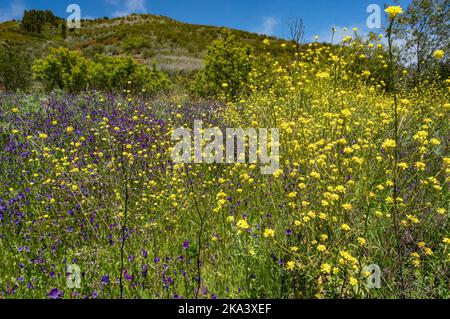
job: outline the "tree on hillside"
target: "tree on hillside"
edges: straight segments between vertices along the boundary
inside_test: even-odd
[[[28,88],[31,82],[31,61],[28,55],[24,54],[19,48],[8,43],[0,45],[0,82],[6,91],[14,91],[18,89],[24,89]]]
[[[31,32],[40,34],[42,30],[43,25],[47,23],[55,27],[57,26],[59,18],[54,15],[50,10],[25,10],[22,20],[22,27],[25,32]]]
[[[450,30],[449,26],[450,20],[450,0],[413,0],[405,12],[400,18],[399,24],[396,30],[396,35],[404,44],[403,50],[404,52],[404,62],[414,67],[417,79],[431,72],[436,65],[433,58],[433,53],[440,49],[446,52],[450,52]],[[441,62],[442,64],[448,63],[448,59]]]
[[[214,97],[221,95],[225,95],[229,99],[235,98],[244,91],[249,81],[249,73],[251,69],[250,50],[248,47],[237,41],[234,35],[229,30],[225,30],[221,33],[221,37],[213,42],[208,48],[208,52],[204,61],[204,69],[199,72],[193,89],[201,96]]]

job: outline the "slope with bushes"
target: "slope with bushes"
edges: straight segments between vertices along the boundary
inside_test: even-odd
[[[0,23],[0,42],[8,40],[14,43],[21,43],[25,45],[27,50],[38,56],[48,53],[50,47],[62,47],[81,50],[88,57],[92,58],[99,54],[128,56],[137,59],[143,64],[151,65],[155,63],[162,69],[173,72],[199,70],[202,65],[202,59],[206,53],[208,45],[219,36],[222,28],[216,27],[183,23],[167,17],[147,14],[134,15],[111,19],[104,18],[92,20],[82,20],[81,29],[73,30],[67,30],[65,39],[61,27],[65,20],[56,20],[56,26],[46,23],[40,33],[26,31],[21,25],[20,21],[12,21]],[[262,53],[262,41],[265,36],[238,30],[231,30],[237,39],[250,46],[258,53]],[[275,48],[273,54],[282,52]]]

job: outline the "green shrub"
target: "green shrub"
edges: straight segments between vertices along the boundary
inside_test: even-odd
[[[124,57],[114,57],[102,55],[98,55],[91,73],[92,82],[92,86],[97,89],[110,91],[127,88],[137,92],[143,90],[150,94],[156,93],[158,91],[170,89],[172,85],[168,78],[164,73],[157,70],[155,66],[151,69],[150,69],[143,65],[137,64],[133,59]]]
[[[34,79],[44,82],[48,90],[51,90],[57,88],[71,92],[77,92],[87,89],[89,84],[89,71],[92,67],[92,62],[84,57],[82,53],[77,51],[71,51],[65,48],[50,48],[50,54],[43,58],[35,61],[33,65]]]
[[[136,71],[137,65],[131,58],[119,57],[114,57],[103,55],[97,55],[95,63],[91,71],[92,85],[96,89],[112,91],[116,88],[122,88],[126,87],[128,81],[132,80],[133,75]]]
[[[144,90],[148,94],[152,94],[163,91],[167,91],[171,89],[173,85],[166,74],[156,69],[156,65],[153,65],[152,69],[150,69],[145,66],[139,65],[133,77],[132,82],[134,88]]]
[[[250,58],[250,49],[246,46],[236,40],[230,31],[226,30],[221,33],[221,38],[215,41],[208,47],[208,52],[204,60],[204,69],[199,72],[193,87],[193,91],[200,96],[209,97],[213,97],[224,96],[228,99],[234,99],[246,90],[249,82],[249,75],[252,65]]]
[[[153,94],[158,91],[171,89],[172,85],[167,76],[162,72],[157,70],[155,66],[151,69],[139,64],[130,58],[124,57],[115,57],[103,55],[97,55],[95,61],[90,60],[86,58],[79,52],[70,50],[63,48],[51,49],[51,53],[47,56],[34,62],[33,68],[35,79],[43,81],[48,90],[58,88],[70,92],[77,92],[88,89],[95,89],[105,91],[114,91],[128,89],[132,90],[136,92],[144,90],[149,94]]]
[[[148,46],[149,39],[143,36],[132,36],[134,37],[129,37],[124,40],[123,40],[122,44],[124,49],[128,51],[137,50],[139,50],[143,48]]]

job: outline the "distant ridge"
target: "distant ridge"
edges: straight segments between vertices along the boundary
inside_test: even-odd
[[[202,67],[202,60],[210,43],[219,37],[221,27],[183,23],[166,16],[146,14],[132,14],[124,17],[112,18],[82,19],[81,29],[73,31],[66,30],[66,39],[63,38],[62,25],[66,20],[58,20],[58,26],[45,25],[40,34],[23,32],[20,21],[9,21],[0,23],[0,42],[7,41],[20,44],[35,57],[39,57],[46,53],[48,48],[63,46],[68,48],[81,50],[87,57],[93,57],[97,54],[117,55],[133,57],[141,63],[151,65],[155,63],[159,68],[169,72],[188,72],[197,70]],[[232,29],[233,33],[239,41],[250,46],[255,54],[260,54],[266,50],[263,46],[263,40],[267,38],[276,43],[270,49],[274,55],[281,54],[281,44],[283,40],[269,36],[238,30]]]

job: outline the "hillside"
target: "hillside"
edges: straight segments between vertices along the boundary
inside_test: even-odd
[[[68,31],[65,40],[62,35],[61,26],[65,21],[61,19],[58,23],[58,27],[45,26],[41,34],[27,33],[22,30],[20,21],[11,21],[0,23],[0,42],[5,40],[23,44],[24,48],[33,56],[38,57],[46,53],[48,48],[62,46],[72,49],[80,49],[88,58],[100,53],[111,55],[131,56],[143,64],[151,65],[155,63],[161,69],[170,73],[197,71],[202,65],[202,60],[210,43],[219,36],[221,28],[217,27],[184,23],[167,17],[147,14],[134,14],[124,17],[111,19],[105,18],[90,20],[82,20],[82,28],[74,31]],[[237,39],[251,47],[257,55],[263,52],[262,41],[268,36],[237,30],[231,30]],[[280,46],[274,45],[272,49],[274,56],[281,52]],[[274,38],[268,37],[275,41],[281,41]]]

